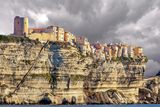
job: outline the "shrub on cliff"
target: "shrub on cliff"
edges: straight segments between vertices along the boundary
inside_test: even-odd
[[[16,43],[22,43],[27,42],[32,43],[30,42],[38,44],[39,42],[35,40],[30,40],[29,38],[25,37],[19,37],[12,35],[0,35],[0,42],[9,43],[9,42]]]
[[[148,57],[146,56],[144,56],[144,62],[148,62]]]
[[[8,35],[4,36],[6,35],[0,35],[0,42],[20,42],[24,41],[24,38],[20,37],[17,37]]]

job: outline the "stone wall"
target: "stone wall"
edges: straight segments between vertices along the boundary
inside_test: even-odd
[[[46,42],[48,40],[53,41],[57,41],[57,38],[55,34],[51,33],[34,33],[26,36],[28,37],[28,38],[32,40],[38,40],[42,42]]]

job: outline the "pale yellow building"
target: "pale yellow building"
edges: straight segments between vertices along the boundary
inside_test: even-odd
[[[29,39],[36,40],[38,40],[42,42],[49,40],[50,41],[54,41],[52,42],[57,41],[63,42],[64,40],[64,29],[56,26],[49,26],[46,28],[30,28],[29,31],[29,35],[26,37],[29,37]]]
[[[57,38],[57,32],[59,32],[57,31],[57,27],[56,26],[49,26],[45,29],[45,31],[44,31],[45,33],[53,33],[53,35],[55,35],[55,37]],[[58,40],[56,39],[56,40]]]
[[[28,35],[28,28],[29,26],[28,17],[24,17],[24,23],[23,21],[24,25],[23,30],[25,32],[22,32],[26,35]]]
[[[56,29],[57,35],[57,41],[59,41],[63,42],[64,40],[64,29],[60,27],[57,27],[57,31]]]
[[[53,41],[57,41],[57,40],[56,36],[52,33],[34,33],[32,34],[27,36],[29,39],[34,40],[39,40],[40,42]]]

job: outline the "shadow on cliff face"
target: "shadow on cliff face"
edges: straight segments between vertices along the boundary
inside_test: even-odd
[[[49,56],[51,57],[49,58],[52,65],[52,68],[50,70],[51,77],[51,81],[52,95],[56,95],[55,91],[57,90],[57,86],[59,86],[58,80],[59,81],[65,81],[66,83],[66,88],[64,90],[66,91],[70,89],[70,76],[67,72],[64,74],[59,73],[62,71],[59,69],[63,68],[64,60],[63,61],[64,57],[65,56],[61,55],[61,52],[60,51],[64,48],[66,49],[68,47],[68,43],[63,43],[57,42],[55,43],[50,43],[50,51],[53,53]],[[61,99],[61,104],[65,104],[63,105],[70,104],[76,104],[76,97],[72,96],[71,101],[70,101],[66,98],[65,97]]]
[[[54,53],[50,56],[51,58],[50,59],[53,66],[54,64],[54,68],[61,67],[59,66],[63,63],[63,59],[61,55],[60,56],[60,52],[61,46],[56,44],[57,43],[50,43],[50,51]]]
[[[50,80],[51,84],[51,88],[53,89],[53,95],[54,93],[54,89],[58,88],[57,87],[57,73],[58,69],[61,65],[62,63],[63,65],[63,58],[60,54],[60,50],[62,46],[62,44],[58,43],[59,44],[51,42],[50,45],[50,49],[51,53],[50,58],[49,58],[52,65],[52,68],[50,70],[51,78],[51,82]]]
[[[46,93],[42,96],[44,97],[39,101],[39,104],[44,104],[42,105],[47,104],[51,104],[52,102],[50,98],[49,99],[49,95],[50,94]]]
[[[69,101],[65,98],[62,99],[62,104],[65,105],[71,104],[73,104],[71,105],[76,104],[76,97],[72,96],[71,101]]]

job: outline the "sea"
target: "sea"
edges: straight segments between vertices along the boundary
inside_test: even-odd
[[[121,104],[123,105],[0,105],[0,107],[160,107],[160,104],[133,104],[129,105],[131,104],[125,104],[127,105]]]

